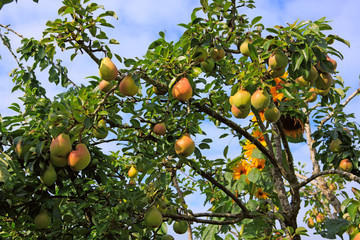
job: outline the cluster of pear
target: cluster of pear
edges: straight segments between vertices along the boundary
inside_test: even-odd
[[[197,46],[193,51],[193,58],[194,62],[199,63],[201,68],[203,72],[208,73],[212,72],[215,67],[215,62],[218,61],[222,60],[225,56],[225,50],[220,46],[216,46],[211,49],[209,53],[208,52],[205,48],[201,46]]]
[[[118,69],[109,57],[104,57],[101,61],[99,69],[99,74],[102,80],[100,81],[99,86],[100,90],[104,92],[107,92],[114,87],[114,81],[118,75]],[[130,74],[125,77],[122,80],[119,85],[119,89],[120,93],[126,96],[133,96],[137,94],[140,88],[136,85],[134,80],[131,74]]]

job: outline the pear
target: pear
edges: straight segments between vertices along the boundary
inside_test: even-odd
[[[17,144],[15,148],[15,152],[16,152],[19,158],[24,159],[25,154],[29,151],[30,147],[30,144],[26,143],[24,143],[21,139]]]
[[[153,206],[145,213],[144,217],[144,221],[145,225],[149,228],[157,228],[162,224],[163,218],[161,212],[154,206]]]
[[[52,164],[50,163],[46,168],[42,175],[40,177],[41,182],[47,186],[50,186],[54,184],[57,179],[57,174]]]
[[[103,139],[107,137],[108,133],[108,129],[106,125],[106,121],[103,119],[101,119],[98,123],[96,127],[94,128],[93,132],[94,136],[98,139]]]
[[[249,115],[251,107],[245,108],[240,109],[238,108],[234,105],[232,105],[231,110],[231,111],[234,116],[234,117],[243,119],[245,118]]]
[[[315,86],[317,89],[324,90],[330,88],[333,82],[333,79],[330,73],[320,73],[314,82]]]
[[[325,89],[321,89],[315,88],[316,95],[317,94],[323,96],[327,96],[330,90],[330,88]]]
[[[269,70],[269,74],[271,78],[275,78],[283,76],[285,73],[285,68],[275,69],[271,69],[269,66],[268,72]]]
[[[340,152],[341,152],[343,148],[342,149],[341,143],[342,145],[342,141],[338,138],[335,139],[330,142],[329,149],[330,151],[335,153]]]
[[[70,137],[66,134],[61,134],[54,139],[53,139],[50,145],[50,159],[53,165],[57,167],[65,167],[67,163],[67,155],[70,153],[71,149],[71,144]]]
[[[110,81],[115,79],[117,77],[118,73],[118,71],[115,65],[111,60],[109,57],[106,57],[102,59],[101,62],[99,69],[99,73],[100,77],[104,80]]]
[[[155,125],[153,129],[153,132],[157,135],[165,135],[166,133],[166,129],[167,131],[165,123],[159,123],[155,124]]]
[[[153,92],[157,95],[165,95],[167,92],[167,88],[162,88],[160,89],[154,86],[153,87]]]
[[[135,83],[133,79],[131,74],[129,75],[128,75],[121,81],[119,85],[119,89],[122,94],[126,96],[133,96],[137,94],[139,90],[139,88]]]
[[[132,165],[128,171],[128,175],[130,178],[134,178],[138,175],[138,171],[135,167],[135,166]]]
[[[328,56],[326,56],[326,61],[327,62],[323,63],[327,65],[324,67],[327,67],[333,70],[334,71],[336,70],[337,66],[337,62],[333,59],[332,59]],[[323,66],[320,62],[320,60],[317,64],[317,67],[319,71],[324,73],[327,72],[323,67]]]
[[[182,78],[173,86],[172,91],[172,95],[177,99],[180,101],[187,101],[191,98],[192,94],[192,88],[188,79],[186,78]]]
[[[174,240],[174,238],[172,236],[167,234],[167,235],[162,236],[161,240]]]
[[[45,229],[49,227],[51,223],[51,217],[49,215],[47,210],[45,209],[43,209],[35,216],[34,221],[35,227],[38,229]]]
[[[225,54],[225,53],[224,49],[220,47],[221,48],[213,48],[210,53],[211,58],[216,61],[219,61],[224,58]]]
[[[264,116],[267,121],[271,123],[275,123],[276,122],[280,119],[280,114],[281,116],[279,109],[273,104],[274,105],[269,107],[265,110],[264,115]]]
[[[274,70],[282,69],[286,68],[286,67],[288,63],[288,59],[284,52],[282,50],[278,49],[273,52],[272,53],[269,58],[268,62],[271,69]]]
[[[270,102],[270,97],[266,90],[260,89],[258,89],[252,94],[251,99],[251,105],[256,109],[259,111],[266,109],[269,106]]]
[[[200,63],[201,69],[206,73],[207,73],[211,72],[214,68],[215,64],[213,59],[209,58],[204,61]]]
[[[201,62],[205,61],[206,57],[207,59],[208,54],[206,50],[206,49],[201,46],[197,46],[199,47],[196,47],[194,51],[193,58],[195,62]]]
[[[68,155],[68,164],[74,172],[75,171],[79,171],[85,168],[89,165],[91,158],[90,154],[85,144],[77,144],[76,149],[76,150],[71,151]]]
[[[175,151],[179,156],[186,157],[190,156],[194,151],[195,149],[195,144],[188,133],[185,133],[176,141],[174,146],[175,150]]]
[[[317,100],[317,96],[316,92],[314,88],[312,88],[309,90],[309,94],[310,93],[312,94],[306,99],[304,100],[307,102],[315,102]]]
[[[240,52],[245,56],[250,56],[250,52],[248,44],[253,42],[252,41],[252,40],[248,38],[247,38],[241,43],[240,48]]]
[[[233,96],[232,101],[236,108],[240,109],[240,110],[249,108],[251,105],[251,95],[248,91],[244,90],[238,90]]]
[[[187,232],[188,226],[187,222],[185,221],[176,221],[173,225],[173,229],[175,233],[179,234],[183,234]]]
[[[103,80],[101,81],[100,81],[99,85],[99,89],[103,92],[107,93],[114,85],[113,81],[109,81]]]

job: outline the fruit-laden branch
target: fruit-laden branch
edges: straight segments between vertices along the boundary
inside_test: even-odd
[[[316,149],[312,146],[314,142],[314,141],[311,135],[311,127],[309,122],[308,118],[305,124],[305,130],[307,139],[307,143],[310,151],[310,158],[312,162],[313,166],[313,175],[318,174],[321,172],[319,163],[316,159]],[[325,186],[325,188],[318,188],[329,201],[330,203],[334,208],[337,213],[341,213],[341,204],[339,200],[338,199],[328,187],[326,181],[321,175],[316,178],[320,186]]]
[[[339,175],[343,177],[346,177],[360,184],[360,177],[357,176],[349,172],[346,172],[339,169],[330,169],[332,170],[327,170],[314,174],[299,184],[299,188],[303,187],[309,183],[310,182],[321,176],[331,174],[335,174]]]
[[[343,107],[344,107],[356,96],[360,93],[360,88],[356,89],[341,105]],[[319,125],[318,124],[318,129],[321,129],[324,124],[334,115],[335,111],[335,110],[332,112],[326,117],[322,120],[321,121]]]
[[[249,218],[249,216],[245,217],[245,213],[244,215],[242,211],[236,218],[230,220],[218,221],[217,220],[201,219],[196,217],[184,215],[174,214],[164,213],[163,216],[178,220],[183,220],[190,221],[194,222],[201,223],[216,225],[225,225],[234,224],[239,222],[246,218]],[[217,216],[212,216],[215,217],[219,217]],[[230,216],[225,216],[228,217]]]

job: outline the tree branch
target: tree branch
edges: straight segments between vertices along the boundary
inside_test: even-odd
[[[316,179],[321,176],[331,174],[335,174],[339,175],[343,177],[346,177],[360,184],[360,177],[353,174],[352,173],[343,171],[339,169],[330,169],[332,170],[327,170],[317,173],[316,173],[309,177],[307,179],[300,183],[298,187],[300,188],[305,186],[306,185],[310,182]],[[319,187],[320,189],[322,188],[320,187]]]

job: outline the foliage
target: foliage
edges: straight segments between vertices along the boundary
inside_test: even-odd
[[[12,91],[23,91],[23,108],[15,102],[9,107],[17,114],[1,118],[0,199],[1,239],[46,239],[157,239],[166,234],[170,223],[176,220],[186,220],[194,237],[201,239],[272,239],[283,236],[287,239],[298,239],[307,232],[296,221],[302,202],[311,207],[304,220],[315,217],[320,212],[327,216],[328,221],[315,223],[316,231],[324,237],[342,236],[346,230],[353,237],[352,228],[359,225],[359,194],[354,190],[356,199],[352,199],[344,189],[348,181],[360,182],[358,167],[360,131],[353,114],[346,114],[343,107],[359,93],[359,88],[345,100],[348,89],[326,56],[344,57],[330,45],[334,39],[349,45],[347,41],[335,35],[324,35],[331,27],[324,18],[314,21],[297,21],[287,26],[266,27],[261,21],[261,16],[250,19],[240,12],[242,8],[255,8],[253,0],[230,0],[200,1],[201,7],[195,8],[188,24],[181,23],[184,33],[177,42],[168,42],[163,31],[150,45],[143,58],[125,58],[112,51],[111,44],[118,44],[117,40],[108,38],[106,28],[114,28],[106,19],[117,15],[88,0],[64,0],[57,19],[48,21],[41,40],[22,38],[20,47],[15,55],[18,65],[10,74],[15,85]],[[52,187],[42,184],[39,178],[49,163],[51,141],[62,133],[69,134],[74,148],[77,143],[86,143],[91,154],[91,164],[79,172],[73,172],[69,166],[62,168],[56,167],[57,181]],[[117,65],[123,64],[125,68],[119,70],[115,85],[106,93],[99,90],[100,76],[90,76],[87,84],[77,85],[68,76],[68,70],[61,64],[66,59],[56,59],[58,50],[71,52],[70,60],[76,63],[78,53],[85,53],[99,65],[102,57],[107,56]],[[276,123],[267,123],[263,112],[251,107],[251,114],[242,122],[232,116],[230,99],[241,88],[253,93],[260,88],[270,94],[271,106],[276,105],[282,116]],[[313,82],[303,86],[294,80],[300,77],[309,78],[312,65],[335,77],[327,95],[319,96],[317,102],[313,104],[307,102]],[[289,142],[308,142],[314,170],[312,174],[303,171],[303,165],[294,162]],[[213,48],[224,49],[225,57],[216,61],[214,69],[203,73],[194,50],[201,45],[209,54]],[[273,78],[267,66],[268,58],[277,49],[285,54],[288,63],[285,74]],[[184,76],[189,79],[193,94],[189,101],[180,102],[171,95],[172,86]],[[175,154],[174,144],[186,132],[196,141],[195,153],[186,158]],[[205,213],[195,213],[187,206],[184,196],[200,193],[207,197],[205,203],[212,207]],[[223,144],[223,158],[211,159],[207,154],[212,142],[224,143],[225,137],[232,137],[241,147],[235,150]],[[144,215],[154,204],[161,212],[164,219],[162,226],[156,229],[147,228],[143,222]],[[130,73],[140,90],[135,96],[126,97],[117,90],[120,83]],[[48,71],[48,82],[63,87],[63,92],[50,99],[38,76],[40,71]],[[41,209],[47,209],[52,217],[52,225],[44,230],[36,230],[33,220]],[[99,120],[105,120],[110,134],[104,139],[97,139],[94,134]],[[355,167],[351,172],[345,172],[337,168],[343,158],[349,158]],[[207,136],[205,124],[223,131],[219,139],[212,139]],[[163,137],[153,133],[153,126],[160,122],[166,123],[166,133]],[[341,139],[342,152],[329,152],[331,140]],[[249,56],[241,54],[240,47],[242,42],[250,37]],[[9,34],[17,33],[13,30],[1,35],[4,45],[12,52]],[[127,177],[128,169],[134,165],[140,172],[134,180]],[[101,149],[107,144],[119,146],[108,154]],[[236,151],[240,155],[233,159],[228,158],[229,151]],[[19,143],[27,147],[22,155],[16,147]],[[335,192],[328,187],[334,182],[339,185]],[[346,212],[350,219],[341,219]],[[346,199],[341,205],[339,197]],[[1,6],[13,1],[4,1]]]

